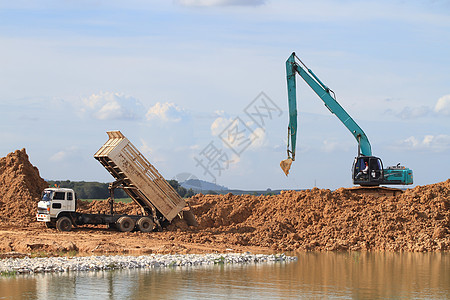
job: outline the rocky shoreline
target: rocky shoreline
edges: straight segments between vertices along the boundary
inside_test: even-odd
[[[78,272],[81,271],[96,271],[122,269],[146,269],[176,267],[185,267],[220,264],[251,264],[273,262],[286,262],[298,260],[297,258],[283,254],[274,254],[268,255],[262,254],[240,253],[227,253],[225,254],[187,254],[183,255],[177,254],[159,255],[125,256],[121,255],[113,256],[95,256],[73,257],[56,257],[34,258],[25,257],[23,258],[9,258],[0,260],[0,274],[5,275],[47,273]]]

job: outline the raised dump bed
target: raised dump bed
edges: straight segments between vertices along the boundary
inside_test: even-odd
[[[150,214],[150,208],[154,208],[158,212],[164,216],[168,221],[172,221],[187,205],[186,203],[162,176],[157,170],[138,150],[120,131],[108,131],[108,141],[93,155],[109,172],[123,188],[126,193],[141,207],[144,213]]]

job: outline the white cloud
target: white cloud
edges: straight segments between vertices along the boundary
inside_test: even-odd
[[[158,102],[147,111],[146,116],[147,120],[157,119],[161,120],[165,122],[179,122],[187,117],[187,113],[185,110],[173,103],[167,102],[163,103]]]
[[[426,116],[427,115],[428,115],[431,109],[429,107],[425,106],[416,107],[412,107],[406,106],[408,107],[404,107],[403,110],[397,115],[402,119],[414,119]]]
[[[78,148],[77,148],[74,146],[73,146],[60,151],[59,151],[52,155],[49,159],[52,162],[56,162],[61,163],[59,162],[64,162],[77,155],[78,155]]]
[[[232,152],[231,157],[229,161],[231,165],[231,169],[232,167],[233,169],[237,167],[239,162],[241,161],[241,160],[240,156],[234,153],[233,154]]]
[[[231,149],[233,152],[241,154],[245,151],[258,149],[264,147],[267,143],[266,134],[265,130],[259,127],[255,127],[253,121],[245,122],[238,117],[231,119],[233,118],[217,117],[211,125],[210,129],[213,136],[217,136],[223,143],[224,147]]]
[[[418,150],[423,151],[421,150],[436,152],[441,152],[445,151],[450,150],[450,136],[442,134],[434,136],[432,135],[427,135],[422,138],[424,139],[415,138],[417,137],[412,136],[402,141],[396,145],[396,148],[403,150]]]
[[[145,140],[141,138],[140,141],[142,145],[139,148],[140,152],[146,157],[151,155],[153,151],[153,149],[149,146]]]
[[[133,120],[141,118],[144,110],[144,108],[140,101],[132,97],[119,93],[105,92],[101,92],[98,94],[93,94],[87,98],[82,99],[83,107],[83,111],[91,114],[95,118],[102,120]]]
[[[327,140],[323,140],[321,149],[323,152],[330,153],[338,151],[346,151],[350,148],[349,144],[341,141],[335,140],[331,140],[325,139]]]
[[[448,116],[450,116],[450,95],[446,95],[440,98],[439,98],[436,104],[434,109],[436,113],[441,114]]]
[[[159,152],[153,148],[149,146],[147,142],[142,138],[140,140],[141,146],[138,147],[139,151],[143,154],[146,159],[157,168],[157,165],[154,164],[156,164],[167,161],[167,160],[164,155]]]
[[[258,6],[262,5],[266,3],[266,0],[177,0],[176,2],[181,5],[184,6],[204,7],[221,6]]]
[[[384,111],[388,114],[392,114],[406,120],[409,119],[415,119],[431,115],[432,116],[436,114],[439,115],[450,116],[450,94],[439,98],[435,105],[433,111],[433,108],[428,106],[423,106],[413,107],[407,106],[402,109],[398,114],[391,109]]]
[[[67,153],[64,151],[60,151],[56,153],[50,157],[50,161],[57,162],[59,162],[64,161],[67,156]]]
[[[215,119],[211,125],[210,130],[211,128],[211,134],[214,136],[216,136],[223,132],[223,130],[230,125],[233,121],[233,119],[231,118],[219,117]]]
[[[259,127],[252,131],[255,136],[255,138],[250,145],[249,148],[254,150],[262,147],[266,145],[267,144],[266,133],[263,129]]]

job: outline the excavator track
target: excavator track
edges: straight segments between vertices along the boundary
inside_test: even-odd
[[[402,194],[404,190],[396,188],[393,188],[381,186],[357,186],[359,187],[354,187],[346,189],[344,189],[352,193],[360,195],[372,195],[378,197],[384,197],[382,196],[391,197],[396,196]]]

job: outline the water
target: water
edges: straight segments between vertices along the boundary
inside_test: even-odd
[[[384,253],[299,253],[297,262],[259,264],[255,265],[221,265],[143,270],[127,270],[54,274],[20,275],[13,277],[4,277],[0,279],[0,299],[183,299],[300,299],[323,298],[358,299],[450,299],[450,254],[435,253],[431,254],[408,253],[404,254]]]

